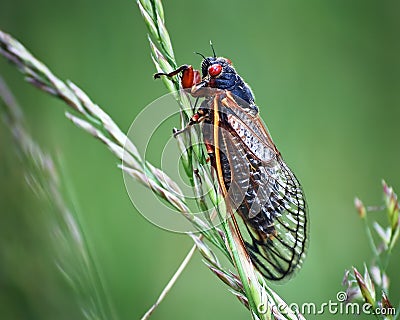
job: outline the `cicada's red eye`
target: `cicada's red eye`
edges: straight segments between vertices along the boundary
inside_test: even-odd
[[[214,77],[218,76],[221,72],[222,70],[222,66],[219,64],[214,64],[208,67],[208,72],[210,75],[210,76]]]

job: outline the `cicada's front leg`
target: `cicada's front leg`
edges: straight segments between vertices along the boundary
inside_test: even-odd
[[[175,70],[169,73],[158,73],[154,74],[154,79],[158,79],[162,76],[165,76],[169,78],[181,74],[181,85],[183,89],[190,89],[196,85],[201,82],[201,77],[199,71],[194,69],[191,65],[183,65]],[[174,129],[174,137],[181,133],[185,131],[192,125],[203,121],[208,114],[208,111],[204,108],[199,108],[197,112],[193,115],[186,127],[180,130]]]
[[[201,79],[200,73],[199,71],[194,69],[191,65],[183,65],[181,66],[175,70],[169,73],[158,73],[154,74],[154,79],[157,79],[163,76],[170,78],[176,75],[181,74],[181,84],[183,89],[190,89],[197,84],[200,83]]]
[[[201,81],[201,76],[199,71],[194,69],[191,65],[183,65],[175,70],[169,73],[158,73],[154,74],[154,79],[157,79],[163,76],[170,78],[177,75],[181,74],[181,85],[183,89],[192,89],[196,87]],[[175,128],[173,132],[174,137],[188,130],[192,125],[200,123],[209,118],[210,114],[210,110],[207,106],[208,102],[207,101],[203,101],[202,105],[197,111],[191,118],[188,124],[183,129],[179,130]],[[213,160],[214,150],[211,140],[205,138],[204,142],[209,158],[207,161]]]

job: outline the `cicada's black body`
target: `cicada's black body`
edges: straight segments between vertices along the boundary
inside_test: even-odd
[[[290,276],[301,264],[305,254],[308,228],[305,198],[299,182],[283,160],[281,155],[275,146],[264,124],[259,116],[253,93],[250,88],[237,73],[228,59],[217,57],[208,57],[203,60],[201,77],[189,66],[183,66],[175,73],[167,74],[170,76],[183,71],[182,80],[183,87],[190,88],[193,96],[204,97],[201,107],[193,117],[190,124],[201,121],[203,125],[203,138],[210,156],[212,166],[216,169],[217,173],[223,177],[220,181],[229,194],[224,201],[229,201],[231,207],[241,216],[243,223],[240,231],[247,251],[252,261],[259,271],[268,279],[281,280]]]

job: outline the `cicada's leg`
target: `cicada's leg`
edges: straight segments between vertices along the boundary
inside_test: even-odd
[[[170,78],[176,75],[181,74],[181,84],[183,89],[189,89],[193,86],[199,83],[201,80],[200,72],[198,70],[194,70],[192,66],[190,65],[183,65],[181,66],[175,70],[169,73],[158,73],[154,74],[154,79],[157,79],[163,76]]]
[[[215,167],[215,151],[213,146],[210,142],[206,141],[205,140],[206,151],[207,149],[208,158],[205,160],[208,162],[210,162],[211,166]]]
[[[193,172],[196,177],[202,186],[202,179],[201,177],[198,169],[193,169]]]
[[[168,76],[166,77],[170,78],[192,67],[188,65],[183,65],[169,73],[162,73],[164,72],[154,74],[154,79],[157,79],[161,77],[162,76]]]
[[[175,127],[173,133],[174,137],[188,130],[192,125],[201,123],[203,121],[209,116],[209,110],[205,108],[201,108],[201,106],[196,113],[192,116],[188,124],[183,129],[179,130],[178,131]]]
[[[210,112],[209,108],[204,107],[200,107],[196,113],[192,116],[188,124],[184,128],[180,130],[174,129],[173,134],[175,138],[180,134],[190,129],[193,125],[198,124],[202,122],[209,122]],[[212,166],[215,162],[214,151],[214,147],[212,143],[212,134],[208,132],[209,130],[209,126],[206,126],[206,128],[203,128],[203,140],[208,156],[206,159],[206,162],[210,162]],[[207,104],[204,100],[202,106],[204,106]]]

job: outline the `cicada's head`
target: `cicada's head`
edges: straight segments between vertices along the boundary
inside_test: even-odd
[[[238,76],[229,59],[221,57],[206,57],[202,62],[201,68],[202,74],[202,80],[206,82],[208,87],[220,89],[226,89],[228,90],[234,87],[236,81]]]
[[[234,68],[230,59],[219,57],[204,57],[201,66],[202,78],[200,82],[192,88],[192,93],[196,93],[203,88],[212,88],[230,91],[234,96],[238,97],[248,103],[250,107],[257,111],[254,101],[254,96],[250,88],[238,74]]]

